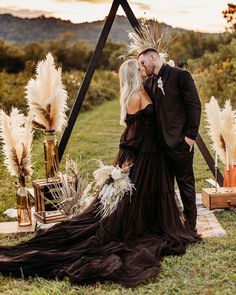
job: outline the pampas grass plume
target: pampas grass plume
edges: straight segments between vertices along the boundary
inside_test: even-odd
[[[3,143],[2,147],[2,151],[4,158],[4,163],[8,170],[11,175],[19,177],[22,176],[31,176],[33,172],[32,170],[31,157],[31,146],[33,137],[32,124],[32,118],[30,114],[27,118],[16,108],[12,108],[10,115],[8,115],[2,110],[0,110],[0,136]]]
[[[61,75],[61,68],[56,69],[53,57],[51,53],[48,53],[45,60],[40,61],[37,65],[36,70],[36,75],[35,79],[31,79],[28,83],[26,87],[26,92],[27,102],[30,110],[34,116],[34,126],[37,128],[49,130],[61,131],[63,127],[65,127],[67,123],[66,113],[67,107],[67,103],[68,95],[64,85],[62,84]]]

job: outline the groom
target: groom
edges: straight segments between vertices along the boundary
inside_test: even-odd
[[[201,109],[201,105],[195,85],[190,73],[184,70],[164,64],[161,60],[158,51],[152,48],[149,48],[139,53],[138,58],[140,65],[144,67],[148,77],[145,81],[144,86],[154,105],[156,112],[156,120],[159,132],[158,136],[166,162],[169,168],[176,180],[179,188],[182,201],[184,208],[184,213],[192,229],[196,231],[197,210],[196,205],[195,180],[193,170],[193,159],[194,151],[193,146],[197,135],[200,122]]]

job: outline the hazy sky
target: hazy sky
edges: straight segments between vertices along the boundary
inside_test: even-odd
[[[155,18],[159,21],[162,21],[175,27],[179,27],[207,32],[224,32],[225,23],[221,11],[227,8],[227,3],[235,1],[223,0],[138,0],[128,0],[129,3],[134,12],[137,17],[147,16],[147,18]],[[11,13],[14,15],[24,17],[36,17],[43,14],[46,16],[52,16],[73,21],[72,22],[77,23],[102,19],[108,14],[112,1],[106,0],[23,0],[0,0],[0,13]],[[124,14],[123,10],[120,8],[117,14]]]

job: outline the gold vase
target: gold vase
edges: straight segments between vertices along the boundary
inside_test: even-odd
[[[17,191],[16,195],[17,211],[17,215],[18,225],[21,226],[28,226],[32,224],[31,208],[30,203],[30,197],[28,192],[25,186],[25,182],[24,177],[20,177],[19,179],[20,183],[20,186]]]
[[[55,131],[53,130],[45,130],[44,133],[44,152],[45,166],[46,178],[48,179],[57,177],[57,175],[59,171],[59,166],[58,147],[58,142],[56,138]]]

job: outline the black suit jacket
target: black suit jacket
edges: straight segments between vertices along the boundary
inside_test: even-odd
[[[146,79],[144,86],[156,109],[158,125],[160,125],[164,140],[169,147],[174,148],[183,141],[185,136],[195,140],[198,133],[198,129],[200,124],[201,109],[201,105],[195,85],[191,75],[188,71],[167,65],[163,65],[158,75],[154,75]],[[165,95],[157,85],[157,81],[161,76]]]

